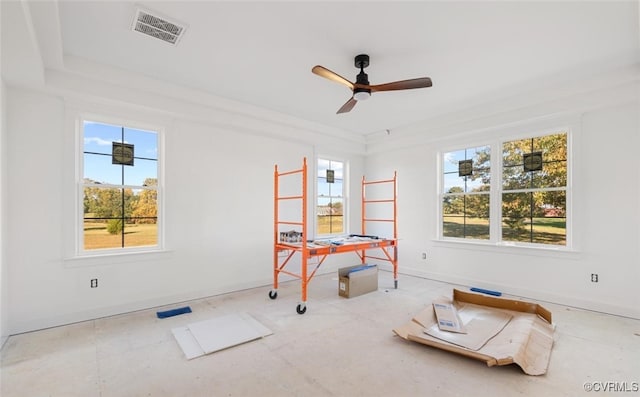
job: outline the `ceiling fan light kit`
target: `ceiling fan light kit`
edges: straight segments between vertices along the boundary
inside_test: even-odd
[[[432,87],[432,83],[431,79],[427,77],[405,80],[382,84],[374,85],[370,85],[367,74],[363,70],[369,66],[370,60],[369,56],[365,54],[360,54],[355,57],[354,61],[355,67],[361,69],[356,78],[355,84],[334,72],[322,66],[317,65],[312,68],[312,72],[317,75],[347,86],[352,92],[352,96],[337,112],[338,114],[349,112],[355,105],[359,101],[367,100],[373,92],[401,90]]]
[[[365,90],[362,90],[358,91],[357,88],[354,92],[353,98],[357,101],[362,101],[368,99],[371,95],[371,93]]]

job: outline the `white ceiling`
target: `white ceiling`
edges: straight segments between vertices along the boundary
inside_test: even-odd
[[[52,69],[72,68],[73,60],[81,59],[158,79],[165,82],[202,90],[216,96],[257,106],[345,131],[366,135],[415,123],[438,115],[514,95],[523,90],[550,89],[561,80],[582,78],[591,74],[639,62],[639,2],[583,1],[558,2],[486,1],[448,2],[443,1],[401,2],[326,2],[162,1],[61,1],[40,11],[35,3],[31,7],[45,67]],[[370,54],[371,64],[366,71],[372,84],[428,76],[434,81],[431,88],[405,91],[375,93],[370,100],[358,104],[350,113],[336,115],[336,111],[351,95],[346,87],[312,74],[311,67],[320,64],[353,81],[357,72],[352,59],[359,53]],[[188,25],[184,37],[174,46],[130,30],[137,5]]]

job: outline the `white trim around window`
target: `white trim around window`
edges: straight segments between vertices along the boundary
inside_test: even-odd
[[[146,117],[118,117],[108,113],[86,112],[73,109],[67,113],[67,125],[74,125],[65,142],[68,148],[73,147],[73,167],[74,171],[73,188],[70,183],[65,183],[65,187],[73,189],[73,210],[70,205],[66,205],[65,214],[72,210],[73,216],[72,227],[65,227],[65,235],[74,236],[72,245],[67,243],[65,250],[65,261],[72,266],[76,264],[74,259],[95,258],[92,262],[101,257],[109,258],[150,253],[161,253],[165,251],[164,230],[164,157],[165,123],[161,122],[145,121]],[[137,246],[111,247],[96,249],[84,249],[84,241],[84,188],[86,187],[84,161],[85,156],[83,122],[88,121],[149,132],[151,137],[155,132],[155,143],[156,155],[146,159],[142,153],[136,156],[136,161],[142,158],[139,162],[145,161],[149,164],[155,163],[155,171],[149,173],[151,179],[155,175],[156,186],[147,187],[136,182],[132,183],[123,180],[112,187],[130,190],[135,188],[138,193],[144,191],[153,192],[156,203],[156,212],[151,219],[155,218],[155,243],[145,243]],[[97,188],[107,188],[111,186],[109,182],[104,184],[100,183],[93,185]]]
[[[437,218],[438,222],[437,233],[437,243],[446,243],[461,244],[471,247],[490,246],[514,249],[528,249],[548,251],[564,251],[571,252],[576,249],[574,232],[575,228],[573,191],[577,154],[575,147],[575,138],[579,129],[579,122],[552,124],[543,128],[523,128],[526,126],[519,126],[509,129],[520,133],[509,134],[504,131],[486,134],[493,137],[482,140],[468,141],[468,143],[460,142],[454,145],[444,146],[438,151],[438,195]],[[565,242],[561,244],[554,244],[534,243],[518,241],[508,241],[503,239],[502,207],[503,201],[503,144],[510,141],[547,136],[559,132],[566,132],[566,186],[546,190],[560,190],[566,192],[565,203]],[[468,148],[476,148],[484,146],[490,146],[490,175],[489,234],[488,238],[475,238],[451,237],[454,233],[444,231],[444,216],[443,201],[446,191],[444,157],[448,154]],[[460,191],[460,197],[468,193],[470,197],[477,193]],[[449,237],[444,236],[449,233]]]

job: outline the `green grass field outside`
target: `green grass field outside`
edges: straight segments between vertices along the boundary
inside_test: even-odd
[[[523,228],[511,228],[505,223],[502,224],[502,238],[504,241],[527,242],[556,245],[566,245],[566,220],[559,218],[533,218],[533,225],[525,224]],[[448,215],[443,217],[443,233],[445,237],[455,237],[488,240],[490,231],[489,226],[489,220],[484,218],[474,218]]]
[[[317,234],[339,234],[344,232],[343,227],[342,220],[342,216],[317,216]]]
[[[116,248],[122,248],[122,233],[110,234],[107,230],[107,223],[84,221],[84,250]],[[126,223],[124,230],[124,247],[152,246],[157,245],[158,239],[158,231],[157,224],[132,224]]]

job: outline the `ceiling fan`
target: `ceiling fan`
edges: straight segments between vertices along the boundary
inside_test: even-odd
[[[368,76],[363,69],[369,66],[369,56],[365,54],[355,56],[355,67],[360,69],[360,73],[357,75],[355,84],[323,66],[317,65],[312,68],[312,72],[317,75],[342,84],[352,90],[353,94],[351,98],[337,111],[337,114],[349,112],[355,106],[358,101],[365,100],[369,98],[373,92],[401,90],[432,87],[432,83],[431,79],[427,77],[399,81],[382,84],[369,85]]]

